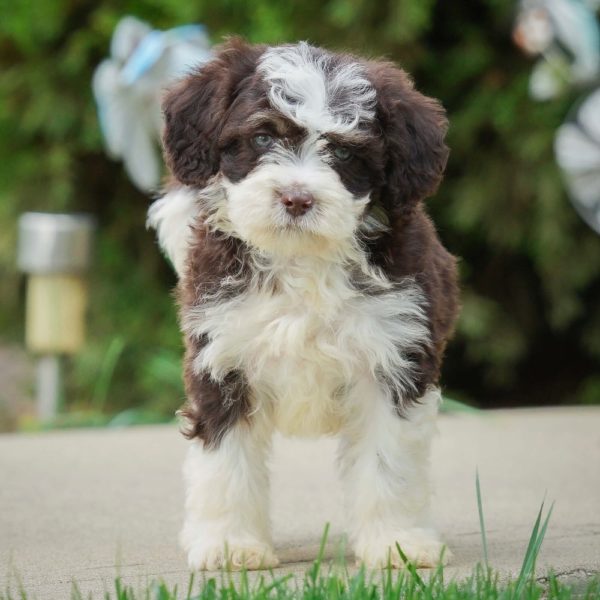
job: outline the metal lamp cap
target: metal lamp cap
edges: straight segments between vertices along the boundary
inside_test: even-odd
[[[93,233],[95,228],[95,220],[91,215],[83,214],[64,214],[29,212],[21,215],[19,219],[18,254],[18,266],[21,271],[31,274],[76,273],[85,271],[91,264]]]

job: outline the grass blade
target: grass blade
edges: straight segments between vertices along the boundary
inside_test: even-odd
[[[321,540],[319,549],[317,557],[317,560],[319,563],[323,561],[325,550],[326,544],[328,537],[330,525],[328,521],[325,526],[323,535]]]
[[[538,512],[537,517],[532,530],[519,575],[519,579],[522,577],[527,575],[532,561],[534,550],[540,526],[544,505],[543,501]]]
[[[534,572],[536,560],[542,545],[554,506],[553,503],[542,524],[542,519],[544,502],[542,502],[532,531],[519,575],[516,582],[515,591],[515,597],[519,597],[527,579]]]
[[[193,571],[190,574],[187,591],[186,600],[190,600],[191,596],[194,582],[195,574]]]
[[[103,358],[92,397],[92,404],[97,411],[102,411],[105,407],[114,373],[118,362],[125,347],[125,341],[121,336],[116,336],[111,341]]]
[[[414,579],[420,588],[424,591],[428,588],[427,587],[417,571],[415,565],[411,562],[409,560],[402,550],[399,544],[396,541],[396,548],[401,558],[405,564],[407,569],[411,574]]]
[[[485,566],[489,569],[488,551],[486,531],[484,517],[480,484],[478,469],[476,471],[476,491],[480,528],[484,557]]]
[[[314,588],[317,584],[317,580],[321,570],[321,565],[323,560],[330,527],[330,523],[326,523],[323,535],[320,544],[319,550],[316,558],[308,572],[309,578],[312,582]]]

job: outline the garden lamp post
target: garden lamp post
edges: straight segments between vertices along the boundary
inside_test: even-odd
[[[39,419],[51,419],[56,415],[61,388],[61,355],[75,354],[83,346],[85,331],[85,315],[87,303],[87,288],[85,276],[91,261],[92,240],[95,227],[94,219],[90,215],[76,214],[59,214],[28,212],[19,218],[18,266],[28,277],[27,281],[25,338],[28,349],[38,356],[36,392]]]

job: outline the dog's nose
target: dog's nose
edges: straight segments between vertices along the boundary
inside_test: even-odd
[[[280,201],[285,207],[287,212],[293,216],[298,217],[304,215],[312,206],[314,202],[314,197],[309,192],[302,190],[289,190],[281,193]]]

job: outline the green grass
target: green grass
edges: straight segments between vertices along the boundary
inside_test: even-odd
[[[141,590],[125,585],[119,577],[115,580],[114,589],[94,598],[108,600],[345,600],[390,600],[394,599],[417,600],[473,600],[477,599],[514,600],[597,600],[600,596],[600,582],[594,579],[583,586],[574,586],[563,583],[551,574],[541,582],[531,578],[522,587],[515,581],[504,583],[499,582],[497,574],[478,565],[471,576],[459,581],[446,581],[441,568],[422,578],[408,570],[395,572],[387,569],[374,574],[361,570],[352,575],[334,566],[326,569],[322,563],[315,570],[312,566],[303,577],[296,579],[291,575],[278,577],[272,574],[251,578],[243,571],[237,578],[227,572],[218,577],[190,577],[188,585],[180,590],[177,586],[171,587],[162,582],[155,582]],[[34,600],[22,588],[14,593],[9,590],[0,594],[1,600]],[[73,584],[70,600],[85,600],[89,597],[82,594],[77,585]]]
[[[334,567],[326,568],[320,563],[315,570],[312,566],[303,577],[296,579],[291,575],[281,577],[260,575],[254,579],[243,572],[236,578],[226,573],[217,578],[213,577],[196,579],[191,577],[185,590],[178,590],[177,585],[172,588],[163,583],[153,583],[145,589],[137,592],[116,579],[114,591],[105,593],[104,600],[321,600],[390,600],[394,599],[417,600],[463,600],[486,599],[509,600],[565,600],[569,599],[596,600],[600,597],[600,586],[597,580],[590,582],[582,589],[561,583],[557,578],[551,575],[544,584],[531,580],[522,588],[515,582],[499,583],[497,575],[491,570],[478,566],[469,578],[459,581],[445,581],[443,569],[435,570],[430,577],[422,578],[408,570],[395,572],[388,569],[372,575],[362,570],[353,575]],[[75,585],[71,597],[74,600],[85,600]]]
[[[429,574],[420,575],[414,568],[398,571],[387,569],[373,573],[362,569],[351,575],[344,565],[336,563],[329,564],[318,558],[304,575],[296,578],[292,575],[277,576],[272,573],[262,574],[252,577],[246,571],[236,574],[225,572],[216,577],[191,576],[185,589],[169,586],[163,582],[154,582],[143,589],[136,589],[123,583],[121,577],[115,580],[113,589],[93,598],[108,600],[338,600],[473,600],[477,599],[512,600],[595,600],[600,599],[600,582],[597,578],[582,586],[574,586],[562,582],[551,573],[545,578],[537,579],[532,576],[503,583],[499,581],[498,574],[479,564],[468,578],[457,581],[448,581],[442,566]],[[15,593],[8,591],[4,594],[0,592],[0,600],[34,600],[21,588]],[[74,583],[71,594],[71,600],[87,600]]]
[[[224,570],[217,577],[191,574],[185,590],[156,580],[142,589],[136,589],[124,583],[120,576],[115,579],[114,588],[97,597],[83,595],[76,583],[72,583],[71,600],[337,600],[566,600],[600,600],[600,578],[596,577],[583,584],[564,583],[550,571],[545,577],[536,577],[535,565],[550,519],[553,507],[544,515],[544,502],[540,507],[529,540],[518,577],[507,581],[501,581],[497,572],[490,567],[479,473],[476,474],[476,493],[482,540],[484,563],[475,566],[470,576],[456,580],[449,580],[443,566],[431,571],[419,571],[412,565],[398,544],[396,549],[407,568],[403,570],[384,569],[371,572],[363,568],[350,572],[344,558],[330,562],[323,560],[328,531],[326,526],[317,558],[302,576],[276,575],[273,571],[257,573],[255,577],[244,571],[237,573]],[[0,600],[33,600],[20,583],[16,592],[10,589],[0,593]]]

